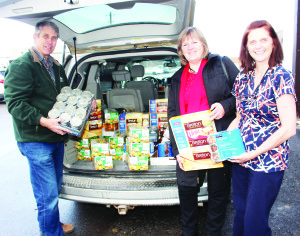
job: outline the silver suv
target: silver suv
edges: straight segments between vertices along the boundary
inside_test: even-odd
[[[23,21],[32,25],[42,19],[49,19],[57,24],[60,30],[60,37],[65,43],[72,55],[64,57],[65,70],[72,87],[76,88],[92,90],[98,99],[102,99],[102,107],[107,106],[106,94],[115,87],[111,72],[118,70],[130,70],[136,65],[143,65],[145,73],[143,77],[133,78],[137,80],[149,80],[153,82],[156,89],[158,98],[166,98],[171,76],[181,67],[176,48],[178,35],[184,28],[193,24],[193,17],[195,4],[195,0],[148,0],[126,1],[104,1],[108,4],[101,4],[102,1],[67,1],[55,0],[51,6],[45,6],[39,1],[35,2],[35,7],[30,5],[31,1],[24,0],[0,9],[0,15]],[[120,160],[114,160],[114,169],[95,171],[92,162],[77,160],[74,140],[71,136],[69,140],[65,145],[64,172],[61,194],[59,197],[77,201],[113,205],[118,209],[120,214],[126,214],[127,210],[134,206],[145,205],[166,205],[179,204],[175,165],[150,165],[148,171],[135,172],[130,171],[126,163]],[[207,188],[206,183],[200,190],[198,198],[199,202],[207,200]],[[31,10],[30,14],[14,10],[18,8]]]

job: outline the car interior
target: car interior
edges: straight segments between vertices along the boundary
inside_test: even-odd
[[[88,90],[95,94],[96,98],[103,100],[102,108],[124,108],[129,111],[144,112],[149,112],[149,100],[163,98],[167,98],[172,75],[180,68],[180,58],[176,55],[152,55],[146,56],[119,57],[106,58],[104,59],[90,56],[90,59],[81,60],[78,64],[78,72],[82,78],[79,84],[72,78],[71,86],[80,88],[84,90]]]

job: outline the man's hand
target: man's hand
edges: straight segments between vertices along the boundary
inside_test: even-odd
[[[64,120],[61,118],[54,119],[50,119],[43,117],[41,117],[40,121],[40,125],[47,128],[52,131],[58,134],[63,135],[67,133],[71,133],[71,131],[67,130],[67,129],[60,126],[58,122],[62,122]]]
[[[212,112],[210,114],[210,116],[209,114],[211,120],[217,120],[221,119],[225,115],[225,111],[222,105],[220,104],[222,103],[215,103],[211,105],[211,108],[210,108]]]

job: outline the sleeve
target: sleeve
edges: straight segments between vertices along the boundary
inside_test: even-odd
[[[294,96],[297,101],[295,90],[295,81],[294,77],[291,72],[288,71],[283,68],[282,68],[274,73],[273,86],[275,97],[277,99],[281,96],[285,94],[290,94],[294,95]]]
[[[222,105],[225,111],[225,116],[229,116],[233,115],[236,111],[236,100],[234,96],[232,96],[231,91],[232,88],[235,82],[236,76],[238,75],[239,71],[237,67],[235,65],[228,57],[224,57],[224,62],[226,70],[228,74],[228,83],[230,90],[229,92],[228,90],[228,94],[230,94],[227,98],[219,102],[222,104]]]
[[[7,70],[6,69],[4,86],[5,90],[4,93],[5,99],[9,113],[16,119],[30,125],[39,125],[39,122],[42,115],[36,108],[31,105],[30,101],[31,101],[30,97],[33,92],[34,84],[34,71],[33,66],[28,63],[22,62],[17,59],[11,63]]]

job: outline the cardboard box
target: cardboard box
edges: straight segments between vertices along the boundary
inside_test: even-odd
[[[130,171],[143,171],[148,170],[148,157],[142,156],[136,157],[138,156],[132,157],[133,156],[129,157],[128,158],[128,164]]]
[[[80,139],[76,141],[75,142],[75,149],[90,149],[90,142],[88,138],[86,139]]]
[[[130,113],[126,113],[125,119],[126,131],[127,133],[128,131],[128,127],[133,126],[137,126],[142,127],[143,125],[143,113],[137,112],[132,112]]]
[[[157,113],[155,114],[150,114],[150,125],[153,126],[158,126],[159,129],[163,128],[165,124],[168,124],[168,120],[167,113]]]
[[[110,137],[109,140],[109,145],[110,151],[109,149],[110,154],[113,158],[115,160],[121,160],[123,159],[124,147],[125,142],[124,141],[124,137]]]
[[[109,143],[100,143],[91,141],[91,154],[92,158],[94,158],[98,156],[109,156]]]
[[[77,160],[85,160],[90,161],[92,160],[91,155],[91,150],[89,149],[77,149]]]
[[[114,169],[113,168],[113,161],[111,156],[98,156],[94,157],[94,164],[95,170]]]
[[[149,143],[149,129],[145,127],[141,127],[131,126],[133,127],[129,127],[128,135],[130,139],[127,140],[132,143]]]
[[[171,118],[169,122],[174,135],[175,139],[179,152],[183,159],[183,166],[185,171],[188,171],[202,169],[218,168],[223,167],[223,163],[216,163],[211,160],[210,149],[207,139],[208,135],[216,133],[216,130],[214,122],[208,120],[208,116],[211,111],[207,110],[208,111],[199,112]]]
[[[129,156],[133,157],[142,156],[150,157],[150,144],[148,143],[129,143],[128,146],[128,152]],[[126,143],[127,145],[127,142]]]
[[[245,147],[243,142],[241,136],[239,129],[233,129],[235,130],[227,131],[223,131],[212,134],[208,136],[207,140],[210,145],[212,152],[212,157],[211,157],[214,162],[221,162],[232,158],[232,156],[237,156],[242,154],[245,153]]]
[[[176,159],[173,157],[151,157],[150,160],[150,165],[176,165]]]
[[[167,113],[168,101],[168,99],[156,99],[152,100],[149,100],[149,113]]]

